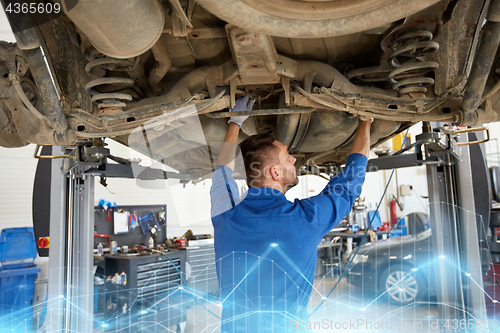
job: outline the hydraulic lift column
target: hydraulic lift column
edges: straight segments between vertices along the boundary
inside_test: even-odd
[[[479,245],[478,225],[482,229],[482,224],[475,211],[470,152],[466,132],[481,130],[486,128],[469,129],[457,131],[450,127],[443,127],[444,124],[423,122],[423,134],[416,135],[416,142],[409,147],[388,156],[383,156],[369,161],[368,171],[383,170],[426,165],[429,198],[430,220],[432,232],[431,240],[432,244],[433,260],[428,264],[433,265],[441,332],[457,332],[457,327],[453,328],[454,321],[465,324],[465,329],[461,326],[458,331],[475,332],[477,327],[476,323],[484,323],[487,318],[482,276],[481,259]],[[403,153],[414,147],[414,153]],[[484,160],[483,155],[474,158]],[[487,187],[481,190],[488,191]]]
[[[50,207],[50,238],[51,242],[50,246],[49,267],[46,317],[44,326],[47,332],[62,332],[64,320],[64,313],[65,277],[66,237],[66,218],[67,214],[66,210],[67,184],[67,179],[62,172],[62,159],[52,159],[50,165]],[[52,147],[51,155],[61,155],[63,150],[61,147]]]
[[[417,136],[417,140],[421,139],[426,147],[425,154],[429,156],[439,154],[443,163],[436,164],[426,164],[430,210],[430,220],[432,231],[432,248],[436,258],[435,271],[437,298],[439,310],[439,318],[447,320],[451,323],[455,318],[459,323],[462,319],[467,323],[470,318],[473,322],[480,321],[484,322],[486,318],[485,298],[483,292],[473,292],[477,288],[483,291],[481,264],[479,249],[476,217],[474,204],[471,168],[469,149],[467,145],[456,146],[460,151],[458,156],[454,156],[452,152],[441,149],[436,142],[439,132],[433,132],[430,123],[423,123],[423,135]],[[441,332],[456,332],[450,327],[444,327],[445,322],[440,322]],[[467,135],[461,135],[459,143],[467,143]],[[467,327],[465,331],[472,332],[476,331],[475,323],[472,328]],[[440,124],[433,123],[433,128],[439,128]]]
[[[69,269],[66,272],[66,309],[70,315],[65,317],[65,326],[67,331],[90,332],[93,330],[93,297],[94,293],[93,252],[94,200],[94,176],[82,174],[77,170],[73,170],[69,172],[68,211],[66,265]]]
[[[47,315],[45,323],[48,332],[93,332],[93,253],[94,195],[94,176],[83,174],[78,165],[67,174],[63,172],[63,159],[53,159],[51,164],[50,221],[50,243]],[[64,150],[60,147],[52,147],[52,155],[64,155]]]

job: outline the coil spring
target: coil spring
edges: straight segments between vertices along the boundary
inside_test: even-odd
[[[389,82],[393,85],[392,88],[400,94],[405,94],[413,92],[424,93],[427,91],[427,87],[434,84],[434,79],[423,76],[439,67],[438,63],[431,61],[423,61],[422,57],[438,50],[440,45],[432,40],[433,36],[431,32],[421,29],[411,28],[399,31],[393,40],[392,51],[388,60],[390,65],[394,68],[388,75]]]
[[[381,66],[372,66],[370,67],[366,67],[355,69],[350,71],[345,74],[348,80],[354,81],[367,82],[387,82],[387,78],[389,71],[390,73],[390,68],[385,68]]]
[[[135,67],[136,63],[126,59],[119,59],[103,56],[99,51],[93,51],[90,56],[91,60],[85,67],[86,71],[92,79],[91,81],[86,84],[85,88],[92,96],[91,100],[101,109],[108,108],[122,108],[126,106],[126,102],[130,101],[134,98],[129,94],[121,92],[112,92],[113,86],[118,86],[129,87],[134,85],[134,80],[123,77],[103,77],[106,69],[114,71],[130,71]],[[99,87],[100,92],[94,88]]]
[[[14,50],[12,49],[8,49],[6,53],[6,58],[5,60],[7,68],[9,72],[9,74],[14,75],[18,74],[17,73],[16,54]]]

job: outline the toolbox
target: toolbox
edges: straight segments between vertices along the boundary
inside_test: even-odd
[[[180,275],[185,275],[185,269],[186,251],[180,250],[167,252],[168,256],[159,254],[120,253],[111,255],[105,257],[106,276],[114,276],[123,272],[126,276],[126,282],[107,279],[105,293],[105,316],[107,321],[111,323],[106,331],[117,331],[130,333],[135,332],[157,332],[158,326],[167,327],[178,324],[186,320],[186,308],[192,305],[188,297],[178,290],[180,286],[185,286]],[[141,321],[139,326],[128,324],[135,321]]]

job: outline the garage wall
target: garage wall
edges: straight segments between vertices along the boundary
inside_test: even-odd
[[[33,182],[37,161],[33,157],[33,153],[36,146],[31,145],[21,148],[0,148],[0,229],[14,227],[27,227],[32,226],[32,200]]]

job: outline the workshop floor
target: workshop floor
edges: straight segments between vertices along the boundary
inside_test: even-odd
[[[332,293],[310,317],[310,325],[316,325],[312,332],[385,332],[405,332],[414,333],[438,331],[434,326],[438,317],[438,311],[437,306],[425,301],[415,305],[404,307],[399,307],[377,298],[374,292],[368,289],[364,289],[351,286],[343,279]],[[186,333],[220,333],[219,320],[200,305],[196,305],[188,310],[187,316]],[[316,278],[311,300],[309,304],[309,314],[322,302],[336,283],[336,278]],[[209,310],[220,316],[220,308],[215,303],[207,306]],[[297,332],[303,331],[297,328]]]

